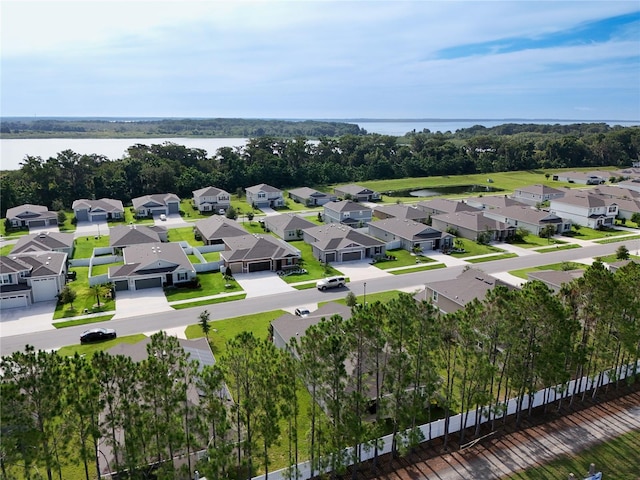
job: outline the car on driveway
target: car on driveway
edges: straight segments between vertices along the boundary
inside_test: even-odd
[[[81,333],[80,340],[81,344],[97,342],[103,341],[116,338],[116,332],[114,329],[102,328],[94,328]]]
[[[316,283],[316,287],[320,290],[325,290],[331,288],[336,288],[343,287],[346,283],[345,277],[339,276],[335,276],[333,277],[328,277],[320,280]]]
[[[309,309],[302,307],[295,309],[295,314],[296,316],[305,317],[309,315],[310,313]]]
[[[165,214],[161,214],[159,218],[160,218],[161,221],[166,221],[167,218]]]

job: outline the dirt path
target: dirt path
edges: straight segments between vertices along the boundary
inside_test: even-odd
[[[499,479],[519,470],[546,463],[560,455],[576,453],[590,446],[633,430],[640,430],[640,391],[636,388],[634,392],[572,412],[554,416],[552,420],[538,419],[538,424],[522,430],[498,433],[496,438],[489,438],[474,446],[462,451],[436,456],[438,447],[424,449],[412,457],[397,460],[381,459],[380,465],[384,471],[375,476],[366,466],[359,473],[358,478],[406,480],[429,479],[445,480],[476,479]]]

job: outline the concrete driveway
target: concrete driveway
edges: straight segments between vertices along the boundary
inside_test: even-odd
[[[56,301],[49,301],[45,302],[37,302],[28,307],[11,309],[3,309],[0,316],[0,336],[5,337],[16,335],[32,333],[37,331],[50,330],[54,329],[52,321],[56,305]]]
[[[256,272],[244,274],[235,274],[234,278],[246,293],[248,298],[269,295],[294,291],[295,289],[282,280],[275,272],[266,271],[262,272]]]
[[[350,281],[357,281],[388,276],[393,275],[370,264],[370,259],[365,260],[332,264],[331,266],[342,273],[344,276],[349,277]]]
[[[29,227],[29,234],[42,233],[51,232],[55,232],[59,233],[60,231],[58,225],[47,225],[49,226],[33,227]]]
[[[116,313],[114,319],[164,312],[173,310],[169,305],[162,288],[150,288],[134,291],[118,291],[116,294]]]
[[[167,228],[185,227],[192,225],[184,220],[179,214],[170,214],[166,216],[166,220],[160,220],[160,215],[154,216],[154,222],[156,226],[163,226]]]
[[[109,235],[109,227],[107,221],[103,221],[99,222],[78,222],[76,226],[76,230],[74,234],[75,237],[94,236],[98,235],[100,236]]]

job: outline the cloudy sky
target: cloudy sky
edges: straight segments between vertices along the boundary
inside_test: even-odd
[[[640,120],[640,3],[636,1],[454,1],[354,1],[130,0],[125,2],[98,0],[57,1],[2,0],[0,8],[1,50],[1,115],[11,116],[214,117],[289,118],[416,118]]]

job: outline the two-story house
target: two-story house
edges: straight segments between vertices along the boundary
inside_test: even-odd
[[[215,212],[223,215],[230,206],[230,194],[224,190],[211,186],[193,191],[193,200],[195,208],[201,213],[206,212]]]
[[[351,226],[355,228],[363,226],[372,220],[372,209],[351,200],[345,200],[336,202],[330,202],[324,205],[323,219],[325,223],[340,223]]]
[[[616,200],[600,195],[595,195],[582,191],[567,191],[563,197],[551,200],[549,212],[565,219],[569,219],[574,223],[578,225],[596,229],[600,227],[613,227],[615,219],[618,214],[618,206]]]
[[[262,183],[245,189],[247,203],[256,208],[262,208],[266,207],[269,208],[285,206],[283,191],[267,184]]]

